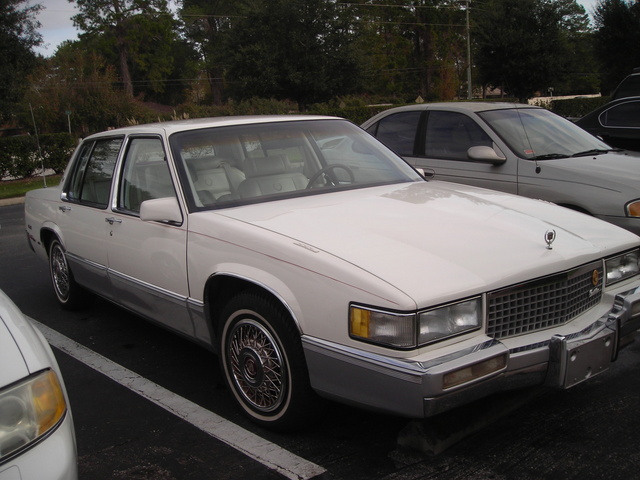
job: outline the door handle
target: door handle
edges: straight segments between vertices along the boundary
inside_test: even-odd
[[[64,213],[70,211],[72,207],[64,205],[58,207],[60,211]]]
[[[111,225],[116,224],[114,223],[121,224],[122,222],[122,220],[118,218],[112,217],[108,217],[104,219],[106,220],[105,221]]]

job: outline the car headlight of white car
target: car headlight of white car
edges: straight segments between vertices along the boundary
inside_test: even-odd
[[[480,328],[482,324],[482,301],[480,297],[476,297],[458,302],[414,313],[397,313],[356,305],[351,305],[349,326],[350,336],[353,338],[388,347],[405,349],[419,347]]]
[[[605,260],[606,276],[606,284],[611,285],[615,283],[639,274],[640,272],[640,267],[639,263],[640,259],[640,251],[636,249],[626,253]]]
[[[45,370],[5,389],[0,392],[0,461],[13,453],[26,447],[51,431],[62,419],[67,409],[65,398],[55,371],[51,370]]]

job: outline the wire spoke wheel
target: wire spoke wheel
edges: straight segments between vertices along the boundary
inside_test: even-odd
[[[69,268],[65,256],[64,252],[61,246],[58,242],[54,242],[50,254],[50,268],[52,281],[56,294],[61,301],[65,301],[69,298],[70,288]]]
[[[84,307],[86,302],[86,292],[76,283],[66,257],[65,250],[59,240],[56,239],[51,242],[49,249],[49,265],[50,275],[54,290],[58,301],[63,308],[70,310],[74,310]]]
[[[228,355],[233,378],[238,390],[242,395],[255,409],[266,413],[273,411],[281,405],[288,387],[288,377],[287,372],[283,365],[283,355],[277,343],[265,327],[253,320],[240,320],[229,334]]]
[[[278,430],[292,430],[302,428],[318,416],[320,408],[319,399],[311,387],[299,331],[288,311],[277,300],[259,291],[240,292],[228,302],[221,315],[221,322],[219,326],[220,364],[224,379],[236,402],[251,420],[262,426]]]

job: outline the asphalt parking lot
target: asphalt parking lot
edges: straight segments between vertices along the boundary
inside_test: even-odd
[[[81,479],[271,479],[282,478],[359,479],[640,479],[640,412],[640,341],[627,348],[608,372],[568,391],[524,391],[491,398],[429,421],[415,421],[371,413],[332,403],[316,425],[302,432],[280,434],[257,428],[238,413],[219,376],[216,356],[97,298],[89,309],[71,313],[59,310],[50,286],[46,266],[27,249],[23,231],[21,205],[0,206],[0,286],[28,316],[41,323],[59,347],[55,347],[71,399],[77,434]]]

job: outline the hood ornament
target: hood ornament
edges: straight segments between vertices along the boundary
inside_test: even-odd
[[[547,249],[551,250],[552,248],[551,244],[555,241],[556,237],[556,231],[552,229],[553,230],[547,230],[544,237],[547,245]]]

